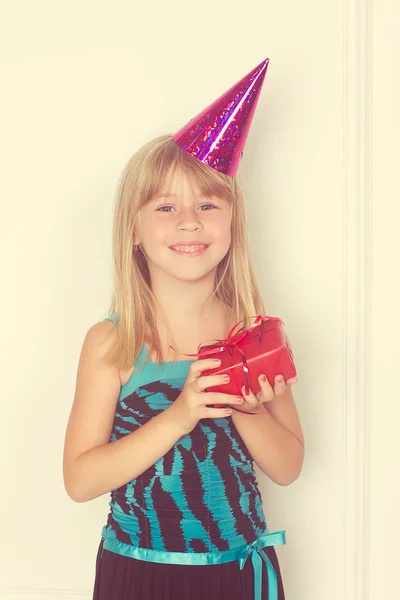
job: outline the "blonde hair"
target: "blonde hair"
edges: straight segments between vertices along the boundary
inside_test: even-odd
[[[115,365],[122,370],[133,366],[144,344],[148,346],[149,352],[144,365],[153,351],[160,363],[162,359],[161,346],[156,324],[156,300],[151,289],[149,273],[146,259],[143,252],[133,252],[135,226],[140,209],[159,192],[171,168],[179,168],[196,184],[202,194],[227,198],[232,203],[231,244],[228,252],[217,267],[214,295],[231,308],[232,324],[242,320],[246,326],[250,324],[251,316],[265,312],[259,287],[249,258],[244,195],[237,179],[218,172],[194,158],[178,146],[169,134],[157,137],[144,145],[131,157],[124,169],[118,183],[114,213],[112,245],[114,288],[108,316],[116,316],[116,334],[112,344],[104,358],[107,363]]]

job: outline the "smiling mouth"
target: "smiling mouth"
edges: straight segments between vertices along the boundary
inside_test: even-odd
[[[171,250],[178,254],[180,254],[190,256],[196,256],[200,254],[206,250],[209,246],[207,245],[195,245],[191,246],[187,245],[183,245],[181,246],[178,245],[170,247]]]

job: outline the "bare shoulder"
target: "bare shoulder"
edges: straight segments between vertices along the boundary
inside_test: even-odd
[[[115,323],[109,320],[105,320],[95,324],[88,330],[85,340],[88,346],[94,346],[93,350],[99,354],[100,361],[102,356],[107,351],[115,339],[116,331]],[[119,375],[120,385],[122,386],[126,384],[130,378],[134,370],[133,364],[131,367],[119,370]]]
[[[91,326],[85,336],[82,346],[78,364],[74,397],[65,436],[64,453],[64,480],[68,494],[73,462],[81,455],[91,449],[109,443],[121,386],[119,369],[115,366],[109,365],[103,360],[104,354],[110,346],[115,336],[115,324],[111,321],[102,321]]]
[[[104,353],[106,349],[110,346],[116,334],[116,327],[114,322],[110,320],[103,320],[98,322],[91,326],[87,332],[85,337],[84,344],[87,342],[94,345],[96,347],[102,346],[102,352]],[[103,345],[106,344],[106,347]]]

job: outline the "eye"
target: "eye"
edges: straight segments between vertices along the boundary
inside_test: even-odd
[[[174,208],[170,205],[165,205],[160,207],[155,211],[158,212],[171,212],[162,209]],[[218,208],[211,204],[205,204],[200,207],[203,209],[205,207]],[[202,212],[204,212],[203,210]]]
[[[205,206],[211,207],[212,208],[216,208],[214,205],[210,204],[204,204],[206,205],[202,205],[201,209],[202,208]]]

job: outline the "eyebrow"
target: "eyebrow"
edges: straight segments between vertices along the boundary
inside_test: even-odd
[[[154,201],[157,201],[163,198],[177,197],[176,196],[178,195],[174,193],[165,192],[167,193],[161,193],[157,194],[154,198]],[[213,196],[200,194],[197,196],[200,198],[210,198]]]
[[[178,195],[174,193],[164,192],[166,193],[160,193],[156,196],[159,197],[174,197]],[[199,197],[206,197],[208,196],[204,195],[199,194]]]

